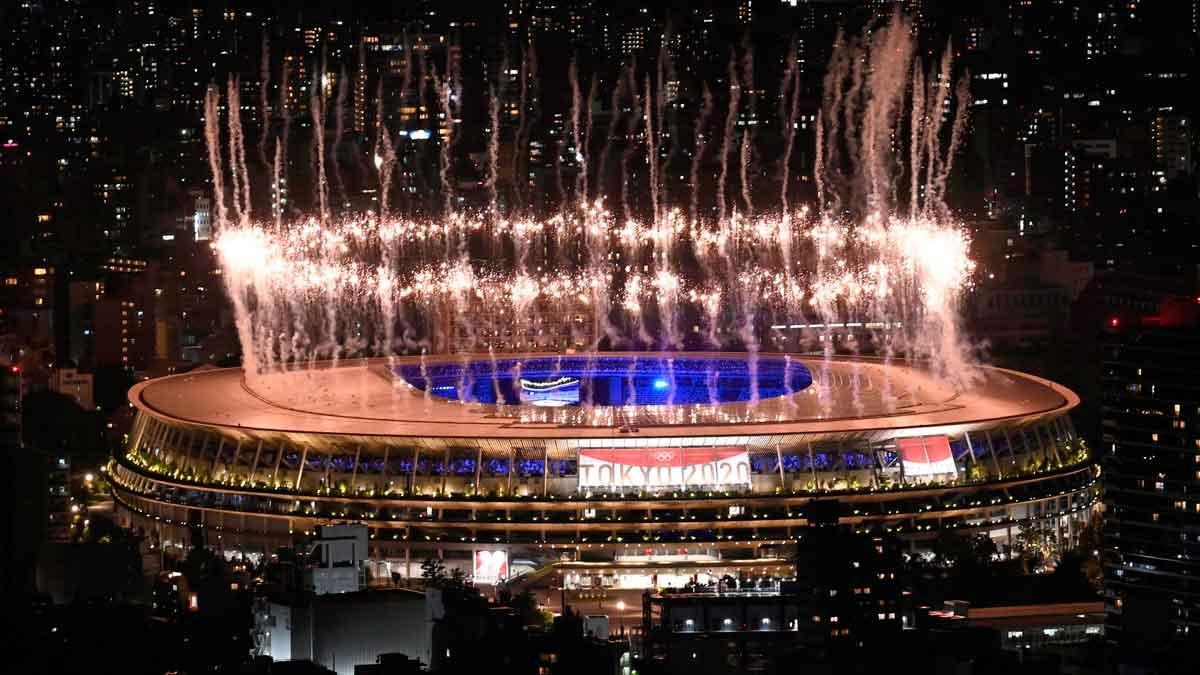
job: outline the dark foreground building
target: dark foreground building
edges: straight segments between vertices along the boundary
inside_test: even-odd
[[[1105,392],[1102,411],[1102,441],[1099,453],[1104,461],[1106,518],[1104,545],[1104,568],[1109,637],[1120,644],[1154,649],[1193,640],[1200,632],[1200,334],[1194,326],[1138,330],[1122,335],[1108,347],[1103,365]]]
[[[643,603],[644,660],[646,673],[727,674],[747,672],[776,673],[794,672],[797,667],[813,668],[873,663],[875,654],[886,653],[897,642],[901,632],[900,589],[896,579],[900,561],[894,539],[852,532],[849,528],[828,525],[808,528],[796,543],[796,579],[773,585],[746,578],[739,582],[729,578],[711,587],[690,586],[679,592],[646,593]],[[825,507],[836,515],[836,502]]]

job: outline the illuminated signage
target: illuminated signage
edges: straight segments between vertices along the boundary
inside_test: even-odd
[[[933,436],[897,439],[897,447],[901,458],[903,471],[906,476],[926,476],[957,473],[957,467],[954,461],[947,436]]]
[[[580,488],[637,489],[704,487],[737,487],[750,485],[750,465],[747,451],[743,448],[733,447],[653,448],[580,448],[578,470]]]
[[[474,563],[473,572],[474,582],[478,584],[493,584],[508,578],[508,565],[507,552],[503,550],[475,550],[474,555]]]
[[[562,377],[555,380],[541,382],[522,379],[520,381],[522,400],[535,406],[550,407],[557,407],[578,404],[580,399],[580,379],[572,377]]]

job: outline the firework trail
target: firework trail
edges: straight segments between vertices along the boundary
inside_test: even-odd
[[[215,208],[214,230],[220,231],[227,221],[227,211],[225,203],[224,172],[222,168],[219,111],[220,94],[215,85],[210,85],[206,91],[205,102],[205,132],[207,152],[213,183],[213,192]]]
[[[630,97],[630,104],[631,112],[627,119],[625,134],[625,143],[620,163],[621,173],[621,190],[622,218],[627,220],[631,216],[630,201],[631,184],[629,177],[629,163],[637,149],[636,144],[633,140],[636,136],[637,128],[641,121],[643,103],[639,94],[636,79],[636,63],[631,63],[625,72],[627,82],[626,87]]]
[[[489,89],[489,124],[490,132],[488,138],[488,161],[487,188],[489,199],[489,213],[493,221],[499,220],[499,197],[498,193],[500,138],[500,124],[499,120],[500,104],[496,88],[493,84]]]
[[[730,61],[728,66],[729,88],[729,96],[720,161],[720,170],[717,189],[717,220],[722,223],[727,216],[726,195],[726,188],[728,176],[728,161],[732,148],[733,140],[739,109],[739,101],[741,92],[738,77],[736,53],[731,51]]]
[[[343,66],[338,77],[337,90],[334,113],[334,136],[330,152],[333,171],[333,183],[339,202],[339,210],[347,203],[347,196],[339,162],[340,150],[343,139],[345,123],[345,107],[348,91],[348,79],[346,70]]]
[[[263,29],[260,59],[260,130],[258,141],[258,154],[262,166],[267,168],[268,164],[266,145],[270,127],[269,91],[270,77],[270,54],[268,32]]]
[[[690,210],[690,218],[692,222],[697,221],[700,184],[699,172],[706,146],[706,129],[709,118],[713,111],[713,94],[705,82],[702,88],[702,105],[694,126],[694,148],[691,165],[690,176],[691,191]]]
[[[325,119],[324,105],[325,101],[324,90],[327,77],[324,70],[324,59],[322,59],[322,66],[314,71],[311,87],[310,104],[311,121],[313,126],[313,137],[310,151],[313,173],[317,178],[316,190],[318,199],[320,217],[323,222],[329,220],[330,213],[328,201],[329,197],[325,161]]]

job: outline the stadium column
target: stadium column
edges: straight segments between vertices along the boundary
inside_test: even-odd
[[[1052,436],[1057,440],[1059,444],[1065,447],[1070,440],[1070,436],[1066,425],[1061,417],[1056,417],[1049,423]]]
[[[997,456],[995,452],[994,445],[989,430],[985,428],[984,433],[985,440],[989,451],[989,455],[992,461],[993,466],[997,474],[997,478],[1000,478],[1001,472]]]
[[[151,453],[154,447],[153,444],[155,440],[160,434],[161,430],[159,424],[152,418],[146,415],[146,423],[140,438],[140,448],[142,452]]]
[[[814,491],[818,488],[815,467],[815,463],[811,440],[807,444],[807,452],[809,460],[810,469],[810,473]]]
[[[236,478],[237,464],[240,457],[240,453],[243,443],[243,439],[239,438],[236,445],[234,454],[229,466],[232,467],[233,474]]]
[[[512,476],[516,459],[514,450],[510,447],[508,450],[508,454],[509,458],[507,463],[506,476],[506,484],[505,495],[511,495],[512,489]]]
[[[1028,440],[1027,434],[1024,428],[1019,428],[1018,431],[1021,437],[1022,443],[1025,450],[1026,456],[1032,456],[1033,452]],[[1043,462],[1045,458],[1043,453]]]
[[[309,446],[305,445],[303,449],[298,468],[296,478],[294,484],[297,492],[301,492],[301,484],[303,473],[305,467]]]
[[[188,440],[186,444],[184,460],[180,468],[185,470],[190,462],[192,446],[194,445],[195,431],[191,429],[189,429],[187,434]]]
[[[1053,421],[1054,428],[1056,437],[1058,438],[1060,443],[1065,444],[1070,440],[1070,435],[1066,425],[1063,421],[1063,417],[1056,417]]]
[[[1060,455],[1053,437],[1047,429],[1046,434],[1049,440],[1048,444],[1051,451],[1047,452],[1044,448],[1043,452],[1047,455],[1047,460],[1052,452],[1055,459],[1060,465],[1062,464]],[[1034,433],[1038,440],[1039,446],[1043,446],[1040,429],[1042,425],[1034,425]]]
[[[261,454],[263,444],[264,440],[260,439],[257,445],[249,477],[249,481],[252,487],[256,479],[257,470]]]
[[[137,454],[146,453],[152,441],[154,435],[157,430],[152,421],[148,416],[139,415],[139,419],[143,420],[142,426],[135,443],[128,446],[127,450],[132,449]]]
[[[1072,421],[1068,415],[1064,415],[1058,418],[1061,421],[1067,440],[1072,440],[1075,438],[1075,434]]]
[[[881,455],[882,451],[876,450],[872,442],[868,439],[867,444],[867,449],[872,461],[872,487],[878,487],[881,483],[882,464]]]
[[[172,440],[173,436],[182,434],[184,430],[169,427],[164,423],[164,431],[158,443],[158,447],[157,458],[163,462],[167,461],[170,450],[173,442]]]
[[[162,432],[157,442],[157,450],[156,455],[160,460],[165,461],[173,443],[172,438],[182,434],[183,430],[172,427],[160,422],[162,428]]]
[[[383,462],[380,481],[380,494],[385,494],[390,492],[387,479],[389,466],[390,445],[385,445],[384,448]]]
[[[477,454],[475,467],[474,486],[474,494],[479,495],[481,492],[481,473],[483,446],[481,442],[477,444]]]
[[[352,495],[357,494],[358,491],[356,482],[362,448],[362,444],[358,444],[356,447],[356,451],[350,484],[350,491]]]
[[[277,482],[278,472],[282,457],[286,449],[286,443],[281,443],[276,450],[276,458],[272,474],[271,482],[273,487]]]
[[[409,479],[409,492],[415,495],[417,491],[416,480],[416,473],[419,459],[420,449],[419,445],[414,445],[412,463],[411,463]]]
[[[322,483],[327,493],[330,488],[330,476],[333,465],[333,456],[331,452],[324,455],[325,470],[322,479]]]
[[[132,449],[136,451],[140,450],[139,445],[146,426],[146,417],[140,415],[135,418],[134,424],[129,435],[129,441],[126,446],[127,449]]]
[[[1007,448],[1009,452],[1009,458],[1010,466],[1015,469],[1016,465],[1016,457],[1015,452],[1007,426],[1003,426],[1001,429],[1005,439]]]
[[[199,454],[196,458],[197,464],[201,466],[205,463],[207,463],[207,449],[209,445],[210,433],[205,431],[202,436],[202,442]],[[210,465],[210,470],[208,473],[208,478],[212,479],[212,471],[215,466],[217,457],[219,457],[219,453],[215,453],[213,462]],[[196,475],[200,475],[197,470]]]
[[[216,469],[219,462],[226,438],[221,434],[219,441],[214,457],[210,466],[209,476],[211,480],[216,478]],[[205,444],[207,446],[207,436]]]
[[[966,445],[967,453],[969,457],[971,466],[977,464],[977,459],[975,456],[973,448],[971,444],[970,438],[968,433],[964,431],[964,441]]]
[[[445,495],[446,493],[448,482],[448,477],[451,470],[451,454],[449,444],[446,444],[444,451],[442,476],[439,494]]]
[[[543,488],[542,495],[545,496],[548,494],[548,487],[549,469],[548,462],[549,446],[544,444],[543,447]]]
[[[137,444],[132,447],[141,452],[145,452],[149,442],[149,437],[153,435],[157,430],[152,419],[148,416],[138,416],[143,419],[143,423],[137,439]]]
[[[157,457],[161,458],[162,452],[162,439],[166,433],[165,425],[154,422],[151,431],[151,436],[148,442],[151,456]]]
[[[163,450],[164,458],[168,461],[173,461],[177,460],[180,451],[184,444],[183,440],[185,437],[189,439],[188,448],[192,437],[192,430],[188,429],[180,429],[171,434],[168,434]]]
[[[142,435],[142,451],[149,455],[153,455],[157,445],[157,439],[161,436],[162,432],[161,425],[152,418],[148,418],[147,425],[145,430]]]
[[[779,481],[780,490],[785,490],[785,480],[780,447],[777,442],[775,445],[775,452],[777,460],[777,466],[779,477]]]

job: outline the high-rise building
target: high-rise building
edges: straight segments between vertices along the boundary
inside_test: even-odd
[[[43,454],[32,448],[25,447],[22,441],[22,373],[20,367],[0,357],[0,592],[7,598],[18,598],[33,588],[33,565],[46,530],[46,473]]]
[[[1165,171],[1165,177],[1169,180],[1181,174],[1191,174],[1191,146],[1190,119],[1186,116],[1174,114],[1169,111],[1160,111],[1151,118],[1150,133],[1154,163]]]
[[[1109,636],[1120,643],[1148,645],[1192,638],[1200,629],[1200,391],[1195,387],[1200,374],[1200,337],[1193,326],[1139,330],[1125,334],[1108,347],[1103,366],[1105,393],[1102,408],[1102,441],[1107,511],[1104,545],[1104,566]]]

